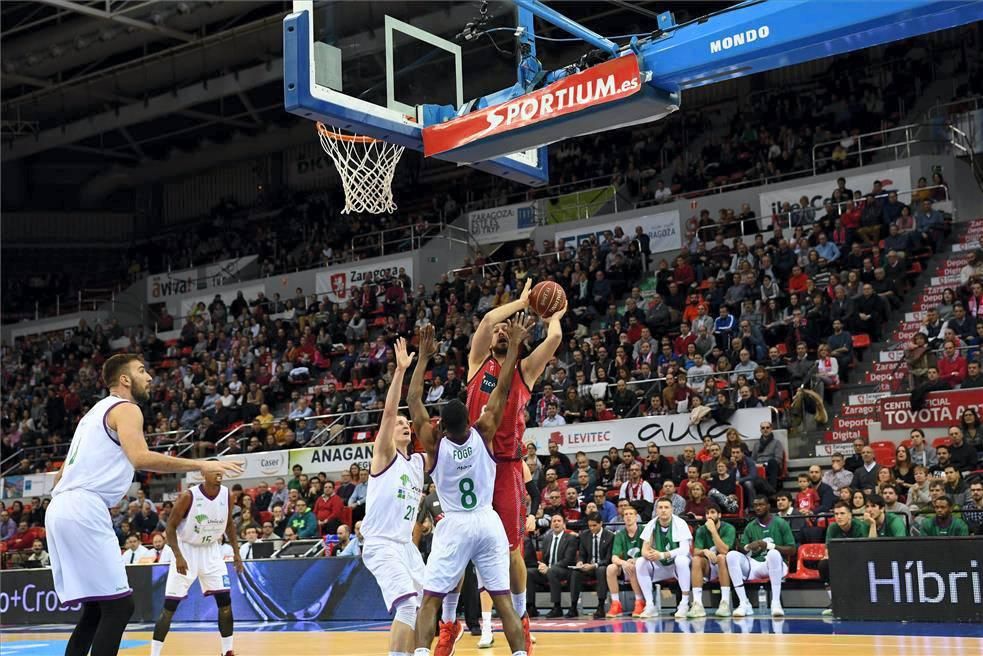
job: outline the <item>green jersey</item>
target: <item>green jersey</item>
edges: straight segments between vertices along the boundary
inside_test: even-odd
[[[713,550],[716,554],[716,547],[712,535],[705,525],[701,525],[695,533],[694,544],[694,549],[706,549]],[[720,538],[729,549],[733,549],[736,542],[737,535],[736,530],[733,526],[725,522],[719,522],[717,531]]]
[[[907,529],[904,520],[899,516],[893,513],[885,513],[885,518],[883,523],[877,530],[878,536],[885,537],[902,537],[907,536]]]
[[[752,542],[771,538],[776,546],[795,547],[795,542],[791,529],[787,522],[779,516],[771,515],[768,525],[762,525],[756,517],[744,529],[741,539],[741,545],[745,546]],[[766,555],[766,551],[762,551],[756,554],[747,554],[752,558],[760,562],[764,562]]]
[[[921,534],[924,536],[969,536],[968,525],[962,520],[953,516],[947,526],[940,526],[936,518],[929,519],[921,523]]]
[[[869,535],[869,526],[865,521],[852,517],[849,531],[845,531],[835,522],[831,523],[827,528],[826,537],[826,543],[833,539],[854,538],[867,538]]]
[[[613,541],[612,554],[624,560],[628,560],[634,558],[640,558],[643,542],[641,536],[642,530],[642,526],[636,526],[635,537],[629,537],[626,529],[619,530],[616,534]]]

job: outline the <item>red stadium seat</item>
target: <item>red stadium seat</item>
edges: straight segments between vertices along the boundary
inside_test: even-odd
[[[806,561],[818,561],[826,558],[826,548],[825,544],[819,543],[807,543],[802,545],[798,548],[797,557],[797,564],[796,571],[788,574],[787,579],[803,581],[820,580],[820,575],[818,569],[813,569],[806,566]]]
[[[874,452],[876,462],[880,465],[886,467],[893,467],[895,460],[895,446],[893,442],[887,441],[880,441],[869,444]]]
[[[343,506],[341,516],[342,522],[352,528],[354,527],[353,520],[353,509],[347,506]]]
[[[258,515],[261,523],[264,523],[268,521],[272,521],[273,516],[271,511],[259,511]]]
[[[951,440],[948,436],[943,436],[933,440],[932,445],[934,448],[938,448],[940,446],[951,446]]]
[[[859,333],[853,336],[853,345],[855,349],[865,349],[869,347],[871,343],[870,335],[863,333]]]

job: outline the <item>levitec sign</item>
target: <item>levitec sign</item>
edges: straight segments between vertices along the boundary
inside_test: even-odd
[[[350,300],[352,289],[367,284],[395,278],[399,275],[402,268],[412,280],[413,274],[413,257],[408,257],[381,260],[367,264],[353,263],[349,265],[329,268],[316,274],[315,283],[317,295],[324,295],[327,301],[333,303],[342,303]]]
[[[475,241],[480,244],[497,243],[528,238],[538,223],[537,218],[538,200],[530,203],[517,204],[470,212],[467,217],[468,229]]]
[[[555,237],[558,247],[576,249],[583,242],[596,237],[599,243],[604,243],[606,232],[614,232],[615,228],[621,227],[626,235],[634,236],[636,227],[641,226],[650,241],[649,247],[652,253],[675,251],[681,249],[680,218],[678,210],[622,219],[617,221],[602,223],[589,222],[580,228],[557,231]]]
[[[737,410],[728,424],[719,424],[709,419],[696,426],[689,424],[689,414],[682,414],[634,418],[551,427],[527,428],[523,436],[524,443],[533,442],[540,451],[546,450],[550,443],[557,443],[561,453],[574,454],[579,451],[594,452],[605,451],[612,447],[620,449],[628,442],[633,442],[639,449],[653,443],[663,449],[677,447],[701,445],[704,436],[708,435],[717,440],[722,439],[728,429],[734,427],[748,441],[756,441],[760,436],[760,423],[771,418],[769,407]]]
[[[983,403],[983,389],[964,389],[929,393],[925,399],[924,407],[916,412],[911,409],[910,395],[892,396],[878,400],[881,428],[887,430],[932,427],[946,427],[959,423],[963,411],[968,408],[980,408]]]
[[[840,619],[898,621],[916,618],[920,621],[982,623],[983,616],[983,537],[914,538],[878,538],[874,539],[836,539],[829,542],[829,559],[834,616]]]

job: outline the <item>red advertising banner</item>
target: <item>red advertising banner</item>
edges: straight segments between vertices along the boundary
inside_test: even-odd
[[[879,399],[878,404],[882,429],[903,429],[933,427],[946,427],[958,423],[963,410],[967,408],[980,408],[983,403],[983,389],[969,389],[930,393],[926,398],[924,407],[917,412],[913,412],[910,405],[910,395],[895,396]]]
[[[642,85],[637,57],[629,54],[592,67],[582,72],[567,77],[534,92],[528,93],[509,101],[441,123],[423,128],[424,153],[427,157],[456,149],[475,141],[502,134],[528,126],[549,121],[607,103],[622,100],[640,91]]]
[[[842,407],[840,412],[843,417],[870,417],[878,414],[878,406],[875,404],[852,405],[848,404]]]
[[[857,429],[826,431],[825,438],[828,443],[836,443],[851,442],[856,439],[864,439],[865,441],[869,439],[869,431],[867,426]]]

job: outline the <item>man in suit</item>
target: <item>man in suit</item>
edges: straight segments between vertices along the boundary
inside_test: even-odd
[[[606,568],[611,563],[614,534],[604,528],[600,517],[596,512],[587,516],[587,529],[580,532],[578,542],[576,569],[571,570],[570,578],[571,596],[571,605],[565,617],[574,618],[578,616],[577,609],[581,589],[586,579],[595,578],[598,604],[594,614],[594,619],[603,619],[607,593]]]
[[[526,554],[527,562],[527,610],[530,617],[535,617],[539,615],[535,600],[536,591],[549,588],[552,607],[546,618],[562,618],[561,599],[561,587],[570,577],[570,566],[576,564],[578,540],[575,536],[566,532],[566,522],[564,516],[558,513],[551,517],[550,531],[541,539],[542,560],[535,559],[535,554]],[[529,555],[533,556],[530,563]]]

